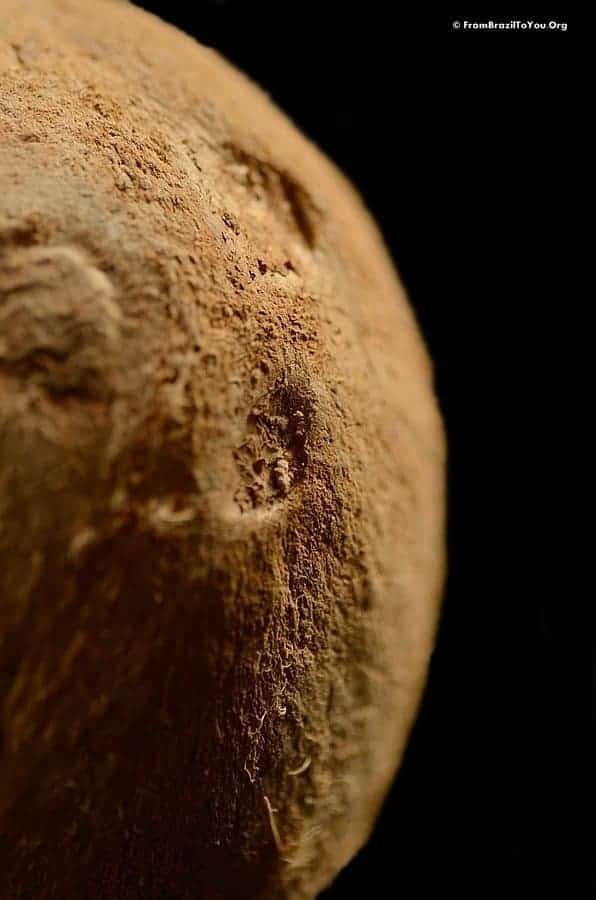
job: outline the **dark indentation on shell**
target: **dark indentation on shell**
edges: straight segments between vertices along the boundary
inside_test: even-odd
[[[257,200],[268,204],[275,215],[290,232],[298,235],[304,244],[312,250],[317,244],[320,221],[320,212],[306,189],[286,170],[279,169],[272,163],[259,158],[228,141],[223,148],[225,157],[236,181]]]
[[[284,379],[279,379],[268,394],[252,408],[246,419],[246,437],[233,454],[242,478],[242,486],[236,491],[235,499],[242,511],[269,506],[284,499],[303,480],[308,462],[308,439],[313,411],[312,401],[302,389],[293,386]]]

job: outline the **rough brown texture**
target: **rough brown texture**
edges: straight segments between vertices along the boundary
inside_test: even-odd
[[[0,19],[0,699],[2,706],[0,893],[1,900],[313,898],[365,841],[399,761],[420,695],[433,637],[443,569],[443,439],[427,354],[379,235],[351,186],[256,87],[213,52],[127,3],[102,0],[1,0]]]

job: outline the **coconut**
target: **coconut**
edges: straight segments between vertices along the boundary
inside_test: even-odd
[[[0,894],[9,898],[312,899],[366,841],[403,753],[420,697],[434,637],[444,566],[444,442],[428,358],[417,324],[378,230],[352,186],[256,86],[213,51],[127,3],[109,0],[2,0],[0,23],[0,693],[2,708]]]

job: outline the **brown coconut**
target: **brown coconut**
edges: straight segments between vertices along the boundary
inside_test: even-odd
[[[443,568],[443,433],[432,389],[431,367],[411,311],[378,232],[351,185],[255,86],[214,52],[131,5],[111,0],[3,0],[0,8],[0,697],[3,712],[0,778],[0,895],[4,900],[313,898],[365,842],[404,749],[422,689],[436,622]]]

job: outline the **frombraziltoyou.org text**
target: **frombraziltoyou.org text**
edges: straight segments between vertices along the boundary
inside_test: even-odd
[[[505,21],[495,20],[475,21],[454,19],[451,23],[451,29],[454,31],[529,31],[533,32],[540,31],[567,31],[568,23],[564,21],[554,20],[509,20]]]

